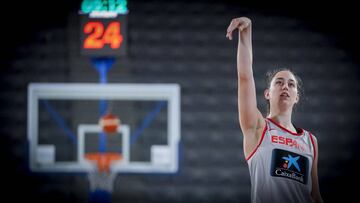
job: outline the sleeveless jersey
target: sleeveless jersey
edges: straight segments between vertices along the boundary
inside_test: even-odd
[[[311,196],[311,189],[312,185],[311,172],[313,161],[316,155],[312,134],[302,129],[297,133],[291,132],[269,118],[265,118],[266,124],[260,142],[250,156],[246,159],[249,167],[251,182],[251,201],[254,203],[279,203],[283,202],[290,203],[308,203],[313,202]]]

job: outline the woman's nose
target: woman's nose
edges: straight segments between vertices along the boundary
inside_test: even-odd
[[[284,83],[282,87],[282,89],[284,89],[288,90],[288,84]]]

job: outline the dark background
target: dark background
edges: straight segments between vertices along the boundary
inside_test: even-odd
[[[132,82],[151,82],[155,77],[159,81],[180,83],[182,87],[182,142],[184,151],[179,175],[160,177],[123,176],[135,189],[120,189],[120,193],[114,195],[114,201],[127,202],[244,202],[249,201],[250,195],[248,172],[242,154],[241,131],[237,125],[236,88],[236,42],[226,42],[217,32],[222,33],[224,38],[226,29],[231,19],[243,15],[252,17],[254,38],[254,73],[258,86],[258,98],[262,95],[264,72],[278,65],[290,65],[303,79],[306,96],[294,116],[295,122],[304,128],[312,130],[319,142],[319,178],[322,195],[326,202],[345,202],[356,197],[356,184],[359,180],[358,174],[359,150],[359,123],[358,119],[360,98],[359,69],[359,37],[356,6],[347,4],[335,3],[291,2],[271,3],[231,1],[173,1],[183,6],[172,13],[161,7],[172,3],[165,1],[136,1],[128,1],[129,15],[129,57],[126,62],[131,68],[126,69],[126,80]],[[74,180],[68,176],[53,177],[49,175],[32,174],[27,167],[26,112],[27,84],[34,81],[49,82],[98,81],[96,77],[87,72],[80,76],[74,69],[74,61],[82,61],[70,51],[69,34],[55,34],[65,30],[71,30],[70,14],[76,13],[80,6],[80,1],[13,1],[5,4],[1,13],[2,34],[0,74],[1,90],[1,134],[0,157],[3,162],[1,171],[6,185],[2,195],[16,201],[23,198],[39,201],[78,202],[86,202],[86,188],[82,189],[81,180]],[[208,23],[199,29],[193,21],[182,28],[167,26],[165,20],[160,22],[155,31],[194,32],[208,39],[212,31],[216,33],[214,41],[194,40],[194,44],[178,42],[180,46],[179,50],[186,53],[198,45],[199,52],[209,50],[210,55],[155,55],[145,46],[160,43],[156,49],[163,53],[164,48],[174,45],[173,41],[147,39],[132,36],[152,26],[147,19],[158,13],[171,19],[185,17],[189,14],[203,18],[204,12],[208,18],[200,22]],[[54,40],[65,40],[66,46],[51,55],[44,54],[40,55],[31,54],[31,50],[52,44]],[[57,58],[64,61],[57,73],[44,69],[37,69],[37,60],[44,60],[50,69],[55,62],[48,59]],[[219,79],[218,85],[205,86],[218,76],[232,82],[229,89],[220,89],[224,86]],[[296,34],[297,32],[306,33],[316,33],[323,41],[313,44],[307,41],[310,36]],[[295,34],[294,40],[275,41],[283,31]],[[164,67],[168,65],[185,68],[173,70],[150,70],[155,66]],[[296,50],[300,46],[295,55],[287,55],[281,47],[289,48],[289,52]],[[214,121],[208,121],[206,115],[217,112]],[[215,105],[204,105],[204,100],[215,99]],[[191,9],[193,5],[214,10]],[[295,22],[295,26],[281,24],[288,21]],[[148,71],[140,66],[150,62]],[[260,108],[265,109],[264,101],[259,101]],[[136,180],[142,180],[143,185],[135,185]],[[193,38],[184,34],[182,38],[188,40]],[[221,57],[216,54],[221,50],[225,50]],[[18,65],[29,61],[28,67]],[[109,78],[113,82],[118,82],[118,78]],[[188,75],[197,82],[187,80]],[[225,156],[238,152],[237,156]],[[200,108],[201,112],[191,113]],[[221,67],[213,67],[214,62]],[[311,52],[318,48],[320,52]],[[78,187],[81,192],[72,189]],[[28,52],[26,47],[32,47]],[[224,157],[219,156],[223,151]],[[70,185],[64,184],[68,180]],[[215,26],[212,21],[218,22]],[[275,47],[269,50],[269,46]]]

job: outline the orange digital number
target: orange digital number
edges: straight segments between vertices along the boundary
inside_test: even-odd
[[[116,49],[120,47],[122,40],[123,42],[123,37],[120,32],[120,23],[118,22],[112,22],[107,26],[105,30],[103,24],[100,22],[88,22],[84,27],[84,32],[85,34],[89,34],[86,38],[84,42],[84,48],[87,49],[99,49],[103,48],[105,44],[109,44],[111,48]]]
[[[123,41],[123,37],[120,32],[120,23],[118,22],[114,22],[110,23],[105,31],[103,38],[103,42],[106,44],[110,44],[110,47],[114,49],[119,48],[122,41]]]
[[[84,32],[85,34],[89,34],[88,38],[87,36],[84,42],[84,48],[89,49],[96,49],[103,48],[104,44],[101,38],[104,31],[104,28],[102,23],[98,22],[88,22],[84,27]]]

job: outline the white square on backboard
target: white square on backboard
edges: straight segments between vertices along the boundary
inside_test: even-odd
[[[52,145],[39,145],[36,152],[36,157],[37,163],[43,164],[47,164],[54,163],[55,161],[55,147]]]
[[[152,146],[151,147],[151,160],[152,164],[157,165],[166,165],[171,163],[170,149],[168,146],[154,145]]]

